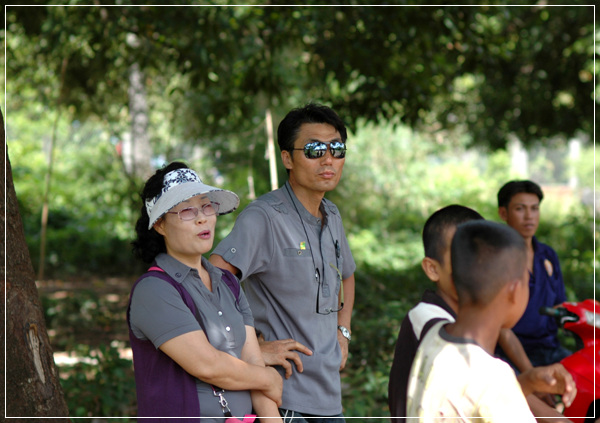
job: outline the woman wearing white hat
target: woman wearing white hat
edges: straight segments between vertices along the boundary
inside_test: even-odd
[[[238,280],[230,273],[213,266],[203,255],[212,249],[217,215],[229,213],[237,208],[240,200],[235,193],[204,184],[195,172],[182,163],[174,162],[154,174],[146,183],[141,195],[144,203],[136,227],[137,238],[133,243],[135,254],[152,266],[132,287],[127,317],[133,353],[139,417],[203,417],[202,422],[221,422],[233,416],[249,416],[243,421],[251,421],[252,410],[263,416],[279,416],[277,408],[281,401],[282,379],[273,367],[265,367],[254,331],[252,314]],[[178,419],[164,419],[171,423]]]

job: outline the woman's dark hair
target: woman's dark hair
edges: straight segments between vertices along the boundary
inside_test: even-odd
[[[164,176],[171,171],[182,168],[188,168],[187,165],[181,162],[173,162],[168,165],[156,171],[147,181],[140,194],[142,202],[140,218],[137,220],[135,228],[137,237],[132,243],[134,255],[138,258],[147,263],[152,263],[157,255],[162,252],[166,252],[166,245],[163,236],[158,233],[154,228],[148,229],[149,219],[145,204],[146,200],[154,198],[161,193],[164,181]]]

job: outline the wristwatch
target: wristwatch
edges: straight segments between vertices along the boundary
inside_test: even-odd
[[[338,329],[342,334],[348,341],[351,341],[351,334],[349,330],[345,327],[341,325],[338,325]]]

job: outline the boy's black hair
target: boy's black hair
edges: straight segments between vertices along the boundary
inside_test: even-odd
[[[512,197],[520,193],[528,193],[536,195],[541,203],[544,197],[543,193],[539,185],[529,180],[515,180],[507,182],[497,193],[498,207],[508,207]]]
[[[294,109],[289,112],[279,124],[277,134],[280,151],[292,151],[296,139],[302,125],[308,123],[322,123],[331,125],[339,132],[342,141],[346,143],[347,137],[347,131],[343,121],[334,110],[329,107],[322,105],[313,103],[309,103],[303,107]]]
[[[425,256],[434,259],[443,264],[443,259],[444,251],[451,246],[445,244],[445,234],[447,230],[467,221],[484,219],[476,210],[460,205],[454,204],[442,208],[438,210],[429,217],[424,226],[422,236]]]
[[[142,202],[140,214],[135,227],[137,237],[132,243],[134,255],[147,263],[152,263],[156,256],[162,252],[166,252],[166,245],[163,236],[158,233],[154,228],[148,229],[149,222],[149,218],[145,204],[146,200],[152,199],[161,193],[164,183],[164,176],[171,171],[182,168],[188,168],[187,165],[181,162],[173,162],[156,171],[146,182],[140,194]]]
[[[474,221],[459,224],[451,244],[451,253],[452,275],[458,296],[459,306],[465,304],[486,305],[493,299],[505,284],[516,279],[522,278],[526,267],[526,247],[523,237],[515,230],[509,226],[489,221]]]

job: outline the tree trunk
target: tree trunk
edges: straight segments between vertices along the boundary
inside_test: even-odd
[[[276,165],[276,159],[274,143],[273,128],[271,109],[267,107],[266,112],[266,122],[267,144],[267,153],[269,162],[270,174],[271,186],[271,190],[275,190],[279,187],[278,180],[277,170]]]
[[[131,134],[129,139],[125,138],[125,143],[124,156],[126,167],[131,173],[135,177],[145,181],[153,172],[151,165],[152,149],[149,141],[148,128],[149,117],[145,84],[145,76],[137,62],[130,66],[129,75],[129,110],[131,118]],[[125,155],[129,153],[129,158]]]
[[[0,230],[6,234],[5,247],[0,254],[1,275],[5,281],[1,293],[6,302],[0,302],[0,311],[6,322],[6,340],[3,333],[0,333],[6,352],[6,362],[2,361],[2,374],[6,374],[6,397],[0,401],[0,407],[7,406],[2,415],[9,417],[23,417],[12,421],[30,421],[29,417],[66,417],[62,419],[40,419],[35,421],[68,422],[68,411],[59,380],[36,286],[34,272],[26,242],[16,196],[6,143],[5,150],[0,167],[2,174],[6,168],[6,186],[2,185],[2,196],[6,198],[6,205],[0,201]],[[4,123],[2,113],[0,112],[2,138],[4,139]]]

